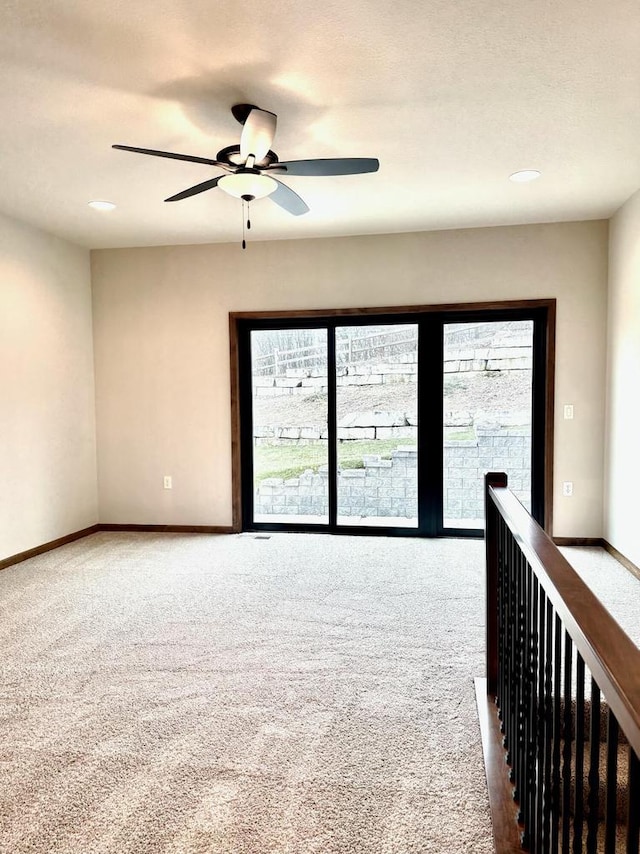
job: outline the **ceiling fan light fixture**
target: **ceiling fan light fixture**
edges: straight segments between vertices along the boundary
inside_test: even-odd
[[[218,182],[218,186],[227,193],[232,196],[240,199],[247,196],[257,199],[263,198],[271,194],[276,190],[278,185],[276,181],[269,176],[261,174],[257,169],[240,169],[234,173],[222,176]]]

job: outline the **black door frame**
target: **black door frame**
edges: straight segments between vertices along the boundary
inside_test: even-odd
[[[443,392],[443,330],[446,323],[481,321],[532,320],[534,324],[533,350],[532,463],[531,469],[532,515],[550,533],[552,516],[554,355],[555,349],[555,299],[371,309],[354,309],[282,312],[246,312],[230,314],[233,496],[233,530],[312,532],[394,536],[438,536],[483,537],[483,530],[443,527],[442,507],[443,493],[443,419],[431,417],[434,398],[441,404]],[[330,475],[337,471],[337,461],[336,422],[335,328],[342,326],[387,325],[409,323],[418,325],[418,527],[337,525],[337,478]],[[326,328],[328,332],[328,409],[329,523],[277,523],[253,521],[253,441],[250,334],[254,329]],[[427,454],[426,447],[441,449],[439,454]]]

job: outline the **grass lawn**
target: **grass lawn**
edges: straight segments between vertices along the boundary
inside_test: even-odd
[[[314,444],[285,446],[277,444],[261,444],[254,447],[254,458],[255,480],[259,482],[267,478],[281,478],[286,479],[296,477],[308,469],[316,471],[320,465],[327,465],[327,441]],[[338,464],[342,469],[363,467],[362,455],[376,454],[385,459],[390,459],[391,451],[403,445],[415,445],[415,441],[408,439],[392,439],[390,440],[352,440],[340,442],[338,448]]]

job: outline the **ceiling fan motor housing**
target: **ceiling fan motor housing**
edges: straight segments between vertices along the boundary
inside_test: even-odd
[[[241,154],[239,145],[232,145],[224,148],[219,151],[215,159],[232,167],[243,166],[244,162]],[[260,161],[256,161],[255,166],[261,169],[267,168],[274,163],[277,163],[279,159],[275,151],[269,150],[265,156]]]

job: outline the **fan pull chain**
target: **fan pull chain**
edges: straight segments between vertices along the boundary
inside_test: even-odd
[[[242,201],[242,214],[243,222],[242,226],[243,230],[242,248],[246,250],[245,227],[245,223],[247,231],[251,229],[250,212],[250,202],[254,200],[255,196],[247,194],[241,197]],[[245,212],[245,202],[246,204],[246,215]]]

